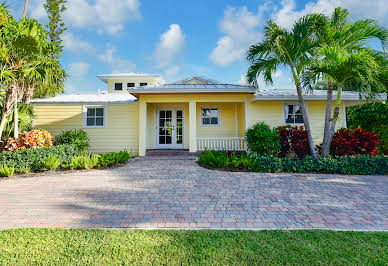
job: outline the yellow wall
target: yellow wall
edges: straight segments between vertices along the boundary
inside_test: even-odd
[[[113,86],[112,87],[113,82],[118,81],[126,83],[131,82],[136,82],[134,83],[141,82],[146,82],[150,85],[155,83],[156,81],[155,79],[151,78],[121,78],[119,79],[109,79],[108,82],[108,92],[113,93],[120,93],[125,92],[126,86],[125,88],[126,84],[123,88],[123,91],[118,92],[114,91]]]
[[[108,105],[107,116],[107,124],[106,128],[86,128],[84,129],[88,134],[90,140],[91,152],[103,152],[118,151],[126,149],[136,155],[138,154],[138,104],[130,104],[128,105]],[[34,122],[34,128],[43,128],[56,135],[60,134],[62,131],[72,129],[82,129],[82,105],[35,105],[34,108],[36,114],[36,118]]]

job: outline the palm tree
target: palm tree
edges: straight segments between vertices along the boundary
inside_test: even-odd
[[[296,89],[300,106],[301,106],[302,114],[305,128],[308,134],[308,140],[311,154],[313,158],[317,158],[315,147],[312,137],[309,119],[303,96],[301,80],[303,72],[309,64],[310,59],[314,50],[318,45],[315,36],[315,29],[324,24],[325,16],[318,14],[311,14],[299,19],[294,25],[291,32],[270,21],[264,30],[265,36],[263,41],[250,47],[248,53],[247,58],[251,65],[248,70],[247,77],[249,83],[255,83],[259,75],[262,74],[267,84],[273,84],[272,76],[277,69],[282,67],[290,69]]]
[[[311,61],[312,65],[305,74],[304,78],[306,84],[312,80],[315,82],[325,80],[327,83],[327,97],[323,145],[323,153],[324,157],[328,156],[329,151],[339,112],[339,107],[341,100],[342,91],[345,87],[349,90],[357,90],[363,94],[371,96],[377,89],[381,87],[386,76],[381,72],[387,70],[380,65],[385,61],[383,54],[374,52],[366,46],[366,41],[376,39],[381,41],[384,47],[388,38],[388,33],[386,29],[378,26],[374,20],[367,19],[358,21],[352,24],[348,21],[349,14],[346,9],[336,8],[331,17],[325,19],[325,24],[316,28],[316,34],[319,44]],[[333,89],[337,87],[337,100],[336,98],[333,114]]]

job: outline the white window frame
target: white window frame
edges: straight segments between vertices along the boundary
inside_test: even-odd
[[[287,112],[288,110],[288,105],[299,105],[300,107],[300,103],[298,102],[287,102],[283,104],[283,125],[291,125],[300,126],[304,126],[304,123],[288,123],[286,122],[288,114]],[[309,104],[305,103],[306,110],[308,113],[308,105]],[[303,113],[302,116],[303,118]]]
[[[83,108],[83,128],[106,128],[107,126],[107,105],[84,105]],[[88,126],[87,123],[87,109],[90,108],[103,108],[104,112],[103,121],[103,125],[101,126]]]
[[[200,125],[204,127],[216,127],[221,126],[221,107],[217,105],[216,106],[212,105],[210,106],[200,106]],[[218,111],[218,124],[203,124],[203,120],[202,111],[204,109],[217,109]]]

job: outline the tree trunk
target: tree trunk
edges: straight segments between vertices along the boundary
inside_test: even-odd
[[[335,104],[334,112],[331,121],[330,129],[327,136],[327,141],[323,151],[323,156],[326,157],[327,157],[329,153],[332,140],[335,130],[337,121],[339,116],[339,111],[341,102],[342,90],[342,85],[339,85],[338,88],[337,98]]]
[[[330,128],[330,123],[332,116],[332,110],[333,90],[333,85],[331,81],[328,81],[327,86],[327,95],[326,110],[325,119],[324,130],[324,134],[322,148],[322,152],[324,155],[324,152],[323,151],[326,150],[327,142],[329,134]]]
[[[6,93],[5,99],[3,104],[1,121],[0,122],[0,141],[2,140],[2,136],[6,121],[6,120],[12,111],[14,102],[14,100],[16,97],[16,92],[17,88],[15,84],[12,83],[9,87]]]
[[[307,131],[308,135],[308,141],[310,149],[311,154],[314,159],[316,159],[318,158],[315,150],[315,146],[313,141],[311,131],[308,114],[306,109],[304,99],[302,93],[302,89],[300,83],[297,83],[296,86],[299,102],[301,107],[302,113],[305,129]]]
[[[5,125],[6,120],[7,116],[6,118],[6,112],[5,114],[4,109],[1,116],[0,127],[0,142],[2,142],[2,136]]]
[[[18,139],[19,132],[18,121],[19,123],[18,119],[19,121],[18,114],[18,100],[16,96],[14,106],[14,138],[17,139]]]

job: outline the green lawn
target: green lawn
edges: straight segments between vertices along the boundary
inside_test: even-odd
[[[314,230],[286,231],[178,231],[114,230],[52,229],[19,229],[13,230],[0,231],[0,264],[69,264],[191,264],[243,264],[247,265],[256,264],[365,264],[383,265],[388,263],[388,233],[378,232],[341,232]]]

